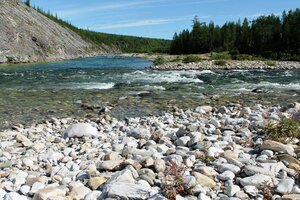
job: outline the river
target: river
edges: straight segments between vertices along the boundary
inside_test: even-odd
[[[174,106],[182,108],[192,108],[202,104],[227,105],[231,103],[238,103],[247,105],[259,103],[269,105],[290,103],[300,100],[300,70],[276,70],[271,71],[261,70],[215,70],[193,71],[154,71],[150,69],[151,62],[140,58],[113,56],[99,56],[101,57],[79,59],[48,63],[13,65],[0,65],[0,130],[9,128],[14,124],[20,123],[26,125],[41,121],[48,117],[97,117],[97,112],[104,106],[113,105],[112,113],[113,117],[122,118],[136,116],[145,116],[162,113]],[[95,109],[93,111],[84,109],[82,105],[87,105]]]

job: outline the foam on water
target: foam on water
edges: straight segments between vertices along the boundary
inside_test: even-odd
[[[68,84],[67,88],[70,89],[77,89],[94,90],[106,90],[111,89],[116,85],[113,83],[75,83],[71,84]]]
[[[151,90],[149,91],[154,90],[166,90],[166,88],[162,86],[158,86],[156,85],[154,86],[150,85],[146,85],[141,88],[144,90]]]
[[[160,72],[148,72],[137,71],[129,73],[123,74],[122,78],[127,81],[132,83],[133,82],[137,82],[156,83],[164,83],[162,82],[173,83],[179,82],[186,83],[203,83],[203,81],[197,78],[197,73],[191,72],[180,72],[176,71]]]
[[[231,90],[238,91],[253,91],[251,90],[258,88],[263,89],[267,89],[286,90],[300,90],[300,83],[293,83],[285,84],[275,83],[264,81],[263,82],[255,83],[246,83],[234,84],[223,86],[226,88],[230,88]]]

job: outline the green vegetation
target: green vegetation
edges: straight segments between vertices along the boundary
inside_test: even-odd
[[[31,7],[30,0],[26,0],[25,3],[27,6]]]
[[[160,56],[158,57],[153,61],[154,65],[159,65],[163,64],[167,62],[164,58],[165,57]]]
[[[269,139],[277,141],[281,141],[288,137],[291,137],[300,139],[300,121],[297,117],[294,117],[290,118],[282,118],[277,124],[271,123],[268,124],[263,131],[263,134],[265,134],[267,138],[268,139]]]
[[[283,12],[281,17],[273,15],[262,16],[250,22],[245,18],[242,23],[240,21],[236,22],[228,22],[221,26],[216,25],[212,22],[208,24],[202,23],[195,17],[192,30],[184,30],[179,33],[175,33],[170,50],[171,54],[193,54],[213,52],[229,52],[233,59],[237,59],[241,60],[246,59],[261,58],[259,57],[275,60],[293,60],[300,61],[300,9],[296,9],[295,11]],[[253,55],[255,57],[247,57],[245,54]],[[239,56],[240,53],[244,56]]]
[[[227,52],[221,52],[219,53],[212,53],[211,55],[211,59],[214,60],[229,60],[231,59],[231,55]]]
[[[276,63],[275,62],[271,60],[267,60],[266,62],[265,60],[265,64],[269,66],[276,66]]]
[[[224,60],[216,60],[215,59],[214,64],[220,66],[224,66],[228,63]]]
[[[98,46],[106,45],[110,47],[112,46],[115,47],[123,52],[132,53],[169,53],[169,48],[171,41],[167,40],[138,37],[111,34],[101,33],[84,29],[78,28],[71,24],[71,23],[58,18],[57,15],[53,15],[50,11],[46,12],[39,8],[34,7],[37,11],[64,27],[66,27],[72,30],[82,37],[85,40],[94,44]]]
[[[182,61],[184,63],[193,63],[191,62],[197,63],[202,61],[201,57],[197,56],[189,56],[185,57]]]

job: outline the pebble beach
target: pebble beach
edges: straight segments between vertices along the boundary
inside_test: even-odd
[[[268,123],[276,123],[282,118],[286,118],[300,114],[300,103],[295,103],[287,106],[267,107],[259,104],[252,107],[246,107],[236,104],[218,107],[202,106],[186,110],[174,107],[173,111],[157,116],[130,118],[123,120],[118,120],[110,116],[110,109],[106,108],[96,121],[67,118],[61,119],[53,118],[27,128],[16,124],[12,129],[0,133],[1,140],[0,167],[0,198],[7,200],[54,200],[79,199],[87,200],[104,199],[141,200],[145,199],[160,200],[168,199],[189,200],[200,200],[219,199],[225,200],[254,199],[258,200],[269,199],[276,199],[295,200],[300,199],[300,189],[299,185],[300,157],[299,138],[287,138],[283,143],[267,139],[262,132]]]

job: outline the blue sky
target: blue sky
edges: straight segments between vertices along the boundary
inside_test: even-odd
[[[221,25],[228,21],[236,21],[245,17],[253,19],[260,15],[273,13],[279,15],[285,10],[295,9],[300,7],[300,0],[84,0],[53,0],[49,1],[41,0],[31,0],[31,4],[41,7],[45,10],[49,10],[53,13],[57,13],[60,18],[67,20],[79,27],[102,32],[118,34],[130,35],[147,37],[171,39],[174,33],[187,28],[191,28],[193,17],[197,15],[200,21],[207,22],[213,21],[217,24]]]

